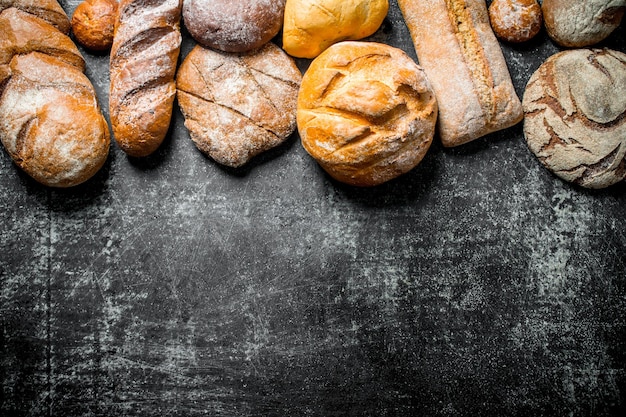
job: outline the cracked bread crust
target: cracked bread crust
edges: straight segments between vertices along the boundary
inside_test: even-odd
[[[320,165],[327,173],[337,180],[355,186],[376,186],[408,172],[421,162],[432,142],[437,114],[437,103],[430,84],[423,70],[407,55],[399,49],[384,44],[359,41],[343,41],[329,47],[313,61],[304,76],[298,98],[298,128],[304,148]]]
[[[493,132],[513,126],[523,119],[521,103],[517,96],[500,46],[491,28],[487,10],[484,0],[399,0],[398,3],[412,38],[420,65],[426,72],[435,92],[439,106],[438,134],[444,146],[451,147],[463,144]]]
[[[56,0],[0,0],[0,11],[11,8],[15,8],[32,15],[41,18],[55,27],[61,32],[66,35],[70,35],[71,26],[69,18],[63,9]]]
[[[177,98],[192,140],[199,150],[220,164],[231,167],[243,166],[255,156],[281,144],[296,130],[296,102],[302,76],[294,61],[277,46],[270,42],[257,50],[245,53],[227,53],[196,45],[181,64],[177,77]]]
[[[564,180],[588,188],[605,188],[626,178],[626,54],[608,49],[581,49],[560,52],[547,59],[530,78],[522,101],[525,113],[524,134],[529,148],[547,169]]]

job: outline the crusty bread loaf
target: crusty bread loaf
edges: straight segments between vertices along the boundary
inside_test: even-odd
[[[77,41],[87,48],[96,51],[105,51],[110,49],[113,41],[114,28],[117,15],[118,0],[84,0],[78,5],[73,14],[71,21],[72,31]]]
[[[377,31],[387,14],[389,6],[387,0],[286,0],[285,13],[283,32],[283,47],[288,54],[301,58],[314,58],[331,45],[342,40],[359,40],[371,35]]]
[[[34,179],[45,185],[55,187],[68,187],[77,185],[92,177],[104,164],[108,155],[110,140],[108,125],[100,110],[92,84],[83,73],[84,62],[70,38],[42,19],[13,8],[9,8],[0,13],[0,140],[15,163]]]
[[[259,49],[245,53],[236,54],[217,51],[197,45],[186,57],[180,68],[177,76],[178,102],[185,118],[185,125],[198,149],[219,163],[231,167],[242,166],[255,156],[282,143],[294,132],[296,125],[296,101],[302,75],[292,59],[277,46],[270,42]]]
[[[515,92],[507,66],[498,42],[490,26],[485,0],[399,0],[398,4],[411,34],[419,62],[426,72],[435,92],[439,106],[438,132],[443,145],[448,147],[460,145],[495,131],[507,128],[521,121],[523,117],[521,103]]]
[[[199,43],[204,46],[228,52],[244,52],[259,48],[268,42],[278,34],[283,25],[283,18],[285,6],[285,0],[185,0],[183,7],[183,19],[186,27],[193,38]]]
[[[121,0],[118,7],[118,15],[110,58],[110,86],[109,109],[114,138],[120,148],[130,156],[141,157],[150,155],[161,145],[169,129],[176,91],[175,82],[175,75],[182,37],[180,31],[180,23],[182,0],[163,0],[158,2],[147,0]]]
[[[542,8],[546,30],[551,39],[561,46],[578,48],[593,45],[607,38],[620,24],[626,9],[626,0],[543,0]]]
[[[555,54],[547,59],[530,78],[523,97],[523,103],[525,115],[524,134],[530,149],[546,168],[562,179],[589,188],[604,188],[623,180],[626,176],[626,54],[608,49],[574,49]]]
[[[326,172],[339,181],[356,186],[376,186],[397,177],[413,169],[423,158],[430,146],[434,135],[437,115],[437,101],[424,71],[407,55],[401,50],[385,44],[360,41],[342,41],[331,46],[314,59],[304,76],[298,97],[297,123],[303,147],[320,165]]]
[[[38,17],[46,21],[54,26],[64,34],[69,35],[71,27],[69,18],[63,9],[56,0],[0,0],[0,11],[13,7]]]

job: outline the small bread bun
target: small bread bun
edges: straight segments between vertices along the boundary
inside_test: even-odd
[[[182,12],[184,23],[190,34],[201,45],[227,52],[247,52],[261,47],[278,34],[283,24],[283,18],[285,7],[285,0],[185,0]]]
[[[541,8],[536,0],[494,0],[489,7],[488,11],[491,25],[496,35],[499,38],[508,42],[517,43],[528,41],[538,34],[541,29],[543,20]]]
[[[71,20],[72,30],[77,41],[87,48],[96,51],[104,51],[110,49],[113,41],[114,28],[118,5],[117,0],[85,0],[77,6]]]
[[[386,182],[411,170],[421,161],[432,143],[438,111],[435,95],[423,70],[407,55],[401,50],[384,44],[359,41],[345,41],[334,44],[317,57],[304,75],[298,97],[297,124],[303,147],[321,166],[326,172],[339,181],[356,186],[373,186]]]
[[[608,49],[575,49],[561,52],[549,57],[531,77],[523,97],[524,119],[524,134],[530,149],[547,169],[562,179],[587,188],[604,188],[623,180],[626,176],[626,54]]]
[[[544,0],[542,4],[543,16],[547,32],[551,39],[560,45],[566,47],[579,48],[593,45],[607,38],[620,24],[626,9],[625,1],[593,0]]]
[[[381,25],[388,12],[389,5],[387,0],[287,0],[285,8],[285,21],[283,31],[283,48],[290,55],[301,58],[314,58],[331,45],[342,40],[357,40],[362,39],[375,33]]]

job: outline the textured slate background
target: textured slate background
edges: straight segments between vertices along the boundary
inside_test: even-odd
[[[16,169],[5,152],[0,153],[0,416],[404,416],[409,415],[454,416],[498,415],[615,416],[626,413],[626,184],[591,192],[565,183],[544,170],[525,145],[520,125],[455,149],[445,149],[436,141],[422,163],[409,174],[372,190],[352,188],[332,181],[303,150],[297,136],[238,171],[222,168],[195,150],[177,109],[167,141],[155,155],[142,160],[127,158],[115,144],[105,168],[89,182],[70,191],[43,188]],[[502,45],[519,96],[532,72],[558,48],[544,34],[524,46]],[[372,40],[393,44],[416,57],[395,0],[387,20]],[[108,56],[84,53],[103,108],[107,109]],[[623,25],[603,46],[626,50]],[[70,16],[79,1],[61,1]],[[186,34],[181,59],[194,44]]]

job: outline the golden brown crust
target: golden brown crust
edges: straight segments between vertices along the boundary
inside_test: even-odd
[[[78,42],[89,49],[97,51],[102,51],[110,49],[113,41],[114,28],[118,5],[117,0],[85,0],[79,4],[75,10],[71,20],[72,30],[75,37]]]
[[[110,66],[110,87],[109,108],[114,137],[120,148],[130,156],[141,157],[150,155],[161,145],[169,129],[176,90],[174,77],[182,39],[180,31],[181,0],[166,0],[159,2],[144,0],[122,0],[119,4],[113,45],[111,49]]]
[[[424,157],[433,139],[437,114],[436,99],[426,76],[420,67],[401,50],[387,45],[369,42],[344,41],[334,44],[317,57],[304,75],[298,98],[297,122],[302,144],[309,154],[335,179],[355,186],[375,186],[397,177],[413,169]]]
[[[46,21],[65,34],[69,36],[71,27],[69,18],[63,9],[56,0],[0,0],[0,11],[13,7],[38,17]]]
[[[301,74],[294,61],[276,45],[269,43],[252,52],[238,54],[215,51],[198,45],[186,57],[177,74],[178,102],[185,118],[185,125],[198,149],[219,163],[231,167],[242,166],[255,156],[282,143],[294,132],[296,125],[296,101],[301,79]]]
[[[14,8],[8,8],[0,14],[0,140],[15,163],[34,179],[45,185],[53,187],[70,187],[81,183],[92,177],[103,165],[108,155],[110,139],[107,123],[101,113],[92,84],[83,73],[84,61],[70,38],[42,19]]]
[[[523,117],[521,103],[515,92],[510,75],[499,44],[490,26],[486,4],[481,0],[398,0],[399,5],[414,43],[419,62],[426,72],[436,94],[439,106],[438,132],[443,145],[449,147],[463,144],[488,134],[511,126],[521,121]]]
[[[536,0],[494,0],[490,5],[488,11],[491,25],[497,37],[503,40],[514,43],[526,42],[538,34],[541,29],[543,21],[541,7]]]

